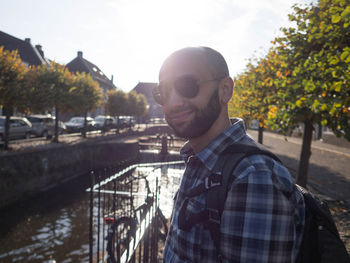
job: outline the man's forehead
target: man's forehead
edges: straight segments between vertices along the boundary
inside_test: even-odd
[[[200,51],[194,50],[195,51],[190,51],[175,53],[168,58],[163,64],[159,74],[159,81],[163,81],[175,79],[185,75],[191,75],[199,77],[211,73],[208,67],[208,63],[205,56]]]

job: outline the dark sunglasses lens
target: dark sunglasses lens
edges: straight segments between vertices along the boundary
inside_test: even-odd
[[[184,77],[175,81],[175,87],[178,93],[182,96],[186,98],[194,98],[198,93],[199,88],[197,82],[197,80],[192,77]]]

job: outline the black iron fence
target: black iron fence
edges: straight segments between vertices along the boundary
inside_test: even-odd
[[[92,186],[87,190],[90,194],[90,221],[89,244],[89,254],[90,262],[107,262],[111,263],[142,262],[159,262],[161,258],[161,248],[164,244],[167,233],[167,219],[163,214],[162,210],[171,208],[172,202],[171,198],[169,194],[174,190],[179,183],[179,179],[184,169],[184,163],[181,161],[170,161],[172,162],[143,163],[132,165],[107,177],[105,171],[97,174],[91,173],[92,181]]]

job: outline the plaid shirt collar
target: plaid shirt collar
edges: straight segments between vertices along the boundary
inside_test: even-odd
[[[197,154],[196,155],[188,142],[184,145],[180,151],[181,156],[183,157],[186,163],[191,156],[196,156],[205,166],[208,170],[213,171],[214,168],[218,160],[221,153],[230,145],[241,140],[246,134],[245,128],[243,120],[239,118],[235,118],[233,121],[233,124],[207,145],[202,151]]]

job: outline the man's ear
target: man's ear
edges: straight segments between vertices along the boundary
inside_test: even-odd
[[[233,94],[233,89],[234,83],[231,77],[228,77],[223,80],[222,79],[220,90],[220,102],[224,104],[227,104],[230,100]]]

